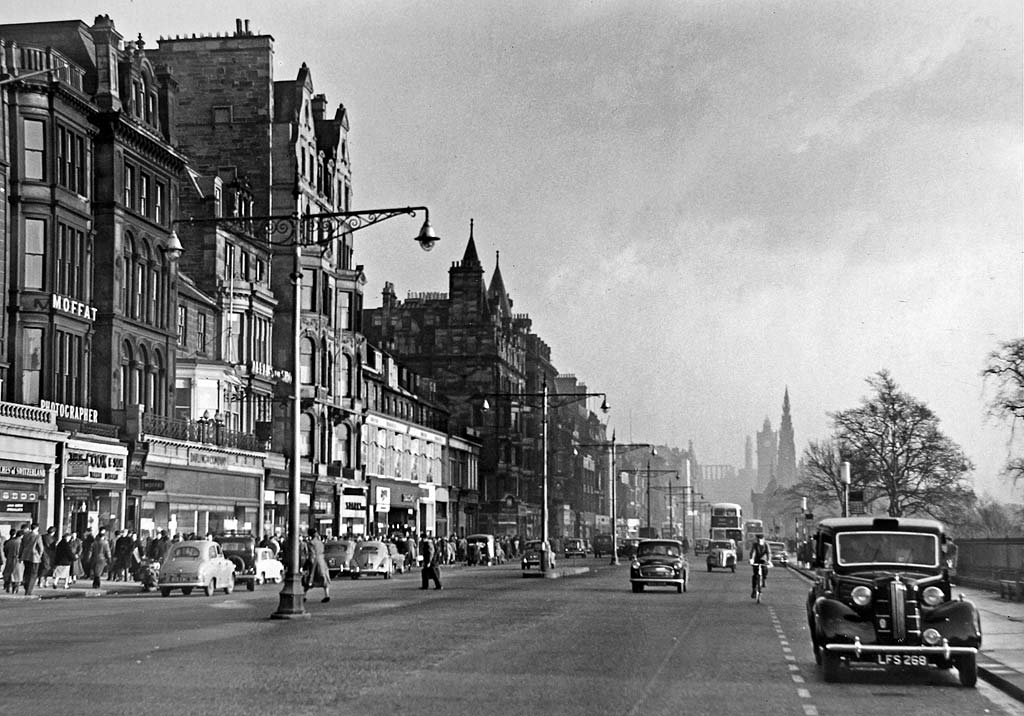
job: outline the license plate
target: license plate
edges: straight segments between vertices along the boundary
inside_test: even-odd
[[[877,663],[881,665],[892,665],[918,667],[928,666],[928,660],[926,656],[915,654],[877,654]]]

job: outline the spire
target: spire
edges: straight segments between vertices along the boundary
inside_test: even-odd
[[[488,297],[491,301],[493,305],[497,305],[502,315],[511,316],[511,303],[508,297],[500,270],[500,252],[496,250],[496,265],[494,273],[492,277],[488,291]]]
[[[790,402],[788,392],[788,385],[785,390],[783,406],[783,415],[785,416],[790,414]]]
[[[471,217],[470,224],[470,233],[467,245],[462,261],[462,266],[467,267],[475,265],[475,266],[479,266],[480,262],[475,245],[474,236],[474,221]]]

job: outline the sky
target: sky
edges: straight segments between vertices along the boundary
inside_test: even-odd
[[[1010,449],[1010,426],[986,415],[991,390],[980,377],[988,356],[1001,342],[1024,336],[1022,154],[1022,14],[1020,2],[665,1],[389,2],[385,0],[108,2],[52,0],[4,8],[4,22],[83,18],[109,13],[122,35],[154,46],[161,35],[232,33],[236,18],[249,19],[252,30],[274,36],[276,79],[293,79],[304,61],[331,108],[344,103],[350,119],[355,209],[426,204],[441,242],[427,255],[412,244],[420,220],[399,218],[358,233],[356,259],[366,267],[366,306],[377,306],[386,280],[402,299],[410,292],[447,291],[449,266],[462,257],[473,218],[475,241],[488,277],[499,263],[515,312],[529,314],[560,370],[607,394],[618,439],[694,447],[700,463],[743,465],[744,442],[768,420],[778,430],[784,391],[789,390],[797,451],[830,435],[829,413],[857,406],[868,393],[867,378],[886,368],[904,390],[933,408],[945,433],[973,460],[976,491],[1002,499],[1023,499],[999,474]]]

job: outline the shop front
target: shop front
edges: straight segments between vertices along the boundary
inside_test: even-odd
[[[373,535],[382,536],[395,532],[410,533],[419,533],[426,519],[426,512],[421,516],[420,511],[421,504],[425,504],[426,492],[416,483],[375,477],[370,480],[374,502],[373,511],[376,519],[373,525]]]
[[[288,472],[277,468],[266,469],[264,489],[264,534],[286,535],[289,528],[289,500],[291,477]],[[310,523],[310,510],[311,498],[316,488],[312,476],[303,475],[300,481],[299,524],[300,533],[304,533]]]
[[[57,526],[59,531],[75,532],[81,537],[90,529],[95,535],[102,526],[112,533],[125,527],[136,527],[127,518],[127,471],[128,449],[125,444],[112,439],[74,437],[67,440],[61,452],[60,515]]]
[[[343,535],[361,536],[367,534],[367,511],[368,503],[366,487],[346,485],[341,487],[338,502],[339,525],[338,534]]]
[[[151,437],[145,475],[139,484],[143,489],[140,495],[139,528],[153,534],[165,528],[172,534],[200,536],[232,531],[258,535],[262,485],[264,478],[263,454],[168,441]]]
[[[54,412],[43,408],[0,402],[0,507],[0,537],[6,540],[12,527],[16,528],[25,523],[38,523],[43,531],[54,523],[57,511],[53,498],[55,487],[55,463],[59,446],[67,435],[58,429]]]

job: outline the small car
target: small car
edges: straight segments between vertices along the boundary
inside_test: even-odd
[[[812,566],[818,575],[809,592],[806,606],[808,625],[816,660],[822,667],[825,681],[836,681],[841,664],[865,663],[878,667],[957,669],[961,685],[974,688],[978,677],[977,658],[982,639],[980,616],[975,604],[962,598],[954,599],[948,569],[942,557],[946,538],[943,523],[930,519],[861,516],[825,519],[819,524],[813,542]]]
[[[490,534],[475,534],[467,536],[467,565],[471,566],[476,565],[481,565],[490,566],[497,562],[497,548],[494,535]]]
[[[787,550],[783,542],[770,541],[766,543],[769,547],[771,556],[771,560],[773,564],[781,566],[787,564],[789,559]]]
[[[687,590],[688,576],[688,564],[683,554],[681,541],[666,539],[644,539],[639,541],[630,566],[630,582],[633,593],[643,592],[645,587],[656,586],[674,586],[679,594]]]
[[[410,570],[410,569],[406,564],[405,556],[400,553],[396,544],[389,541],[386,544],[393,563],[395,566],[395,571],[400,574]]]
[[[734,573],[736,570],[737,556],[737,550],[735,540],[714,540],[710,542],[709,548],[706,559],[707,572],[711,572],[714,568],[729,569]]]
[[[328,540],[324,546],[324,554],[330,578],[334,578],[349,574],[351,567],[350,563],[355,553],[357,543],[352,540],[344,539],[340,540]]]
[[[707,538],[697,538],[694,542],[694,556],[701,556],[705,555],[709,552],[711,539]]]
[[[566,559],[577,557],[587,557],[587,548],[585,540],[578,538],[565,538],[563,546],[563,554]]]
[[[389,579],[396,573],[396,566],[392,553],[388,546],[390,543],[379,541],[364,541],[358,545],[353,558],[350,563],[350,571],[349,575],[353,580],[365,575],[377,575]]]
[[[168,597],[173,589],[180,588],[183,594],[188,595],[197,587],[202,588],[207,596],[212,596],[216,589],[223,589],[225,594],[229,594],[234,590],[235,582],[234,576],[235,566],[231,561],[225,558],[220,544],[212,540],[192,540],[173,543],[164,562],[161,566],[159,576],[159,589],[162,596]]]
[[[540,569],[542,561],[542,553],[547,550],[549,561],[548,568],[555,568],[555,554],[545,542],[541,540],[530,540],[525,543],[523,556],[521,562],[521,566],[522,570],[528,570],[532,568]]]
[[[612,555],[613,551],[613,540],[611,534],[596,534],[592,540],[592,550],[595,557],[600,557],[606,555]]]

